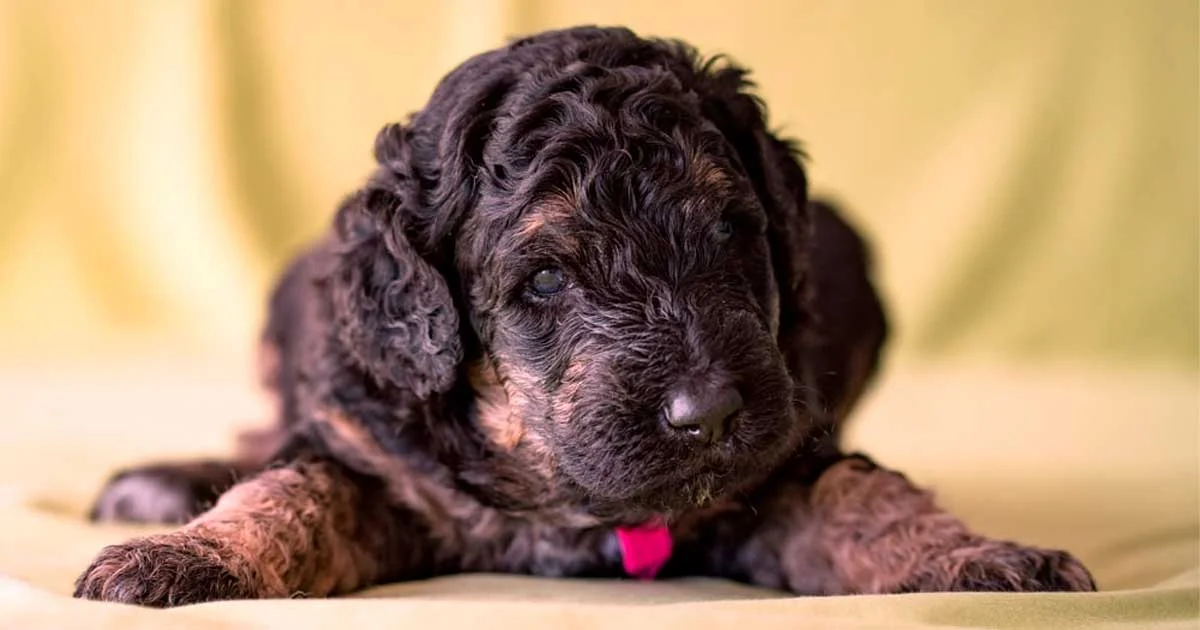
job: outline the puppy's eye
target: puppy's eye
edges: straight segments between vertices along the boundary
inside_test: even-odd
[[[727,219],[721,219],[716,225],[714,229],[717,238],[722,241],[727,240],[733,235],[734,231],[733,223]]]
[[[535,295],[546,297],[559,293],[566,287],[567,283],[566,277],[562,270],[557,268],[546,268],[535,272],[529,281],[529,288]]]

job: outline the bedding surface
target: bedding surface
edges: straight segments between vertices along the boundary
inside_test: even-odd
[[[1200,589],[1196,374],[1124,374],[1077,370],[1012,371],[995,368],[933,370],[894,365],[851,428],[850,442],[936,491],[942,502],[986,534],[1072,550],[1092,569],[1103,591],[1095,594],[949,594],[878,597],[797,598],[722,581],[690,580],[656,582],[547,580],[513,576],[471,575],[381,587],[344,599],[214,603],[164,612],[70,599],[71,583],[100,547],[156,528],[89,525],[82,516],[106,475],[119,466],[154,458],[226,453],[235,429],[257,425],[268,408],[243,361],[222,362],[145,359],[18,367],[0,369],[0,396],[8,413],[0,471],[0,627],[11,628],[249,628],[267,627],[442,628],[727,628],[739,623],[754,628],[1184,628],[1200,626]]]

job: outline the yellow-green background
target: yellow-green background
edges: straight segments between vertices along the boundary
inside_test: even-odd
[[[138,0],[0,0],[0,454],[0,628],[271,627],[477,627],[784,628],[1109,627],[1136,630],[1200,626],[1200,458],[1198,112],[1198,3],[1170,0],[611,0]],[[518,33],[583,22],[628,24],[646,33],[686,37],[707,52],[726,52],[754,69],[777,126],[805,141],[817,190],[842,198],[876,245],[880,280],[896,322],[895,355],[847,434],[849,442],[937,492],[941,503],[982,534],[1073,551],[1094,571],[1105,593],[1063,596],[956,595],[731,601],[770,594],[721,583],[564,583],[479,576],[380,588],[367,601],[231,603],[161,614],[71,601],[71,582],[103,544],[120,541],[137,530],[87,525],[82,517],[106,474],[136,461],[228,453],[235,431],[268,420],[270,405],[256,390],[252,350],[267,286],[290,254],[324,228],[334,203],[366,176],[374,131],[420,106],[439,77],[462,59]]]
[[[835,1],[459,0],[443,2],[274,0],[6,1],[0,11],[0,351],[43,354],[169,344],[196,350],[246,348],[258,323],[264,289],[290,253],[322,230],[335,202],[366,175],[374,130],[420,106],[440,76],[471,53],[499,44],[509,35],[576,23],[628,24],[645,33],[686,37],[707,52],[726,52],[753,68],[777,125],[806,143],[817,189],[843,198],[879,248],[882,283],[897,316],[900,357],[1096,361],[1195,367],[1198,355],[1198,311],[1197,4],[1186,0],[857,0]]]

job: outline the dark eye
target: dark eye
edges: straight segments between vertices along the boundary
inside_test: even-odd
[[[562,270],[557,268],[546,268],[536,272],[529,280],[529,287],[532,292],[538,296],[547,297],[558,293],[566,287],[566,278]]]
[[[728,239],[734,234],[734,227],[731,221],[727,219],[722,219],[715,225],[715,233],[718,239],[723,241]]]

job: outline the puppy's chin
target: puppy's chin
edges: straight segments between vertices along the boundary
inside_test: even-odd
[[[749,480],[758,475],[747,474],[739,479],[736,475],[707,472],[684,479],[672,479],[654,487],[625,498],[593,497],[588,501],[588,513],[600,521],[612,525],[635,525],[655,519],[664,517],[669,521],[690,511],[707,507],[737,495],[739,490],[749,484]]]
[[[626,524],[643,522],[657,516],[671,517],[733,498],[757,484],[771,474],[795,447],[794,431],[781,419],[770,424],[777,429],[771,433],[773,440],[743,445],[739,448],[714,449],[683,459],[655,462],[614,462],[605,469],[604,484],[581,484],[587,496],[588,513],[605,522]]]

